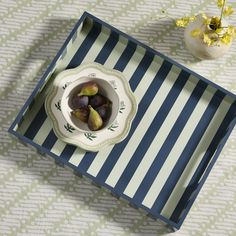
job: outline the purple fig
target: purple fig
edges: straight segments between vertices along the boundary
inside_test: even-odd
[[[97,108],[96,109],[96,110],[100,116],[103,120],[103,121],[107,121],[110,117],[111,113],[111,104],[107,103],[105,104],[104,104],[101,106]]]
[[[97,95],[91,97],[89,101],[89,104],[94,108],[96,108],[106,103],[107,103],[108,99],[105,97],[99,94],[95,94]]]
[[[83,108],[88,106],[89,98],[86,96],[79,96],[77,95],[73,97],[71,103],[72,101],[72,105],[73,109],[76,109]]]

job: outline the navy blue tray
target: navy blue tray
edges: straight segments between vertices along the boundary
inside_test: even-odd
[[[25,143],[32,145],[41,153],[53,157],[57,162],[70,167],[78,174],[86,176],[97,185],[102,186],[109,190],[116,196],[126,200],[133,206],[142,209],[149,215],[155,219],[159,218],[175,229],[179,229],[220,153],[236,122],[236,96],[158,52],[141,43],[90,14],[85,12],[76,25],[19,113],[9,130],[13,134]],[[138,111],[128,136],[124,141],[114,146],[110,146],[96,153],[86,152],[72,145],[67,144],[58,139],[53,132],[51,120],[47,117],[44,107],[44,101],[51,83],[57,73],[67,68],[74,68],[84,62],[93,62],[93,61],[121,71],[129,81],[138,103]]]

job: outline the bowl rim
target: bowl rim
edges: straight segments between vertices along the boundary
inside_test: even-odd
[[[46,97],[45,102],[45,108],[47,115],[51,118],[53,125],[53,129],[57,137],[63,141],[67,143],[72,144],[87,151],[91,151],[96,152],[102,148],[106,146],[118,143],[125,139],[127,136],[131,127],[131,125],[137,111],[137,105],[135,97],[131,89],[128,81],[122,73],[122,72],[112,69],[106,67],[98,63],[94,62],[84,63],[76,67],[71,69],[67,69],[60,72],[55,77]],[[52,100],[59,90],[60,80],[65,77],[69,75],[74,75],[80,72],[85,69],[89,68],[91,67],[97,69],[103,73],[109,75],[113,75],[119,78],[124,88],[126,94],[131,104],[131,109],[126,119],[126,121],[121,133],[113,138],[109,138],[109,137],[102,142],[98,144],[94,145],[89,145],[85,143],[80,140],[75,140],[69,137],[67,137],[60,131],[58,121],[55,116],[51,109]],[[92,130],[90,133],[94,133]],[[105,130],[100,130],[103,131]]]

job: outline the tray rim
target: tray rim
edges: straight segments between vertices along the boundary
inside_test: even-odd
[[[72,30],[59,50],[54,58],[51,62],[28,98],[18,113],[15,119],[9,128],[8,132],[14,135],[18,138],[24,142],[29,144],[44,154],[47,154],[51,156],[55,159],[70,167],[75,171],[78,172],[77,167],[66,161],[63,158],[59,157],[47,149],[39,145],[15,130],[14,129],[16,125],[20,122],[25,112],[30,105],[34,98],[37,93],[45,83],[44,83],[47,77],[55,66],[57,61],[60,57],[70,41],[73,37],[74,34],[87,17],[93,20],[126,38],[130,41],[142,47],[148,51],[170,62],[175,65],[181,69],[186,71],[197,78],[212,86],[216,89],[222,91],[223,93],[236,100],[236,95],[217,84],[209,80],[181,64],[152,48],[121,31],[86,11],[85,11],[74,26]],[[159,213],[156,214],[155,218],[158,218],[166,223],[175,229],[179,229],[183,223],[190,209],[199,193],[209,174],[233,129],[236,124],[236,116],[231,122],[224,136],[220,141],[218,147],[213,155],[209,164],[207,168],[203,174],[201,179],[191,198],[184,209],[184,213],[181,215],[180,220],[176,223],[169,219],[163,216]],[[116,195],[114,189],[105,183],[100,183],[98,184],[106,188]],[[86,172],[81,174],[95,181],[93,182],[98,182],[96,178]],[[130,201],[131,198],[123,194],[119,194],[119,196],[128,201]],[[150,211],[150,209],[144,206],[140,206],[142,209]]]

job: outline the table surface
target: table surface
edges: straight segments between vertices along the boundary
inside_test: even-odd
[[[188,14],[196,14],[200,11],[208,11],[218,13],[214,0],[191,0],[187,1],[177,0],[160,1],[144,0],[124,0],[120,1],[102,0],[87,0],[79,1],[63,0],[59,1],[1,0],[0,5],[0,20],[1,24],[0,37],[0,75],[0,180],[0,235],[72,235],[76,234],[81,235],[167,235],[170,231],[161,224],[147,217],[138,211],[115,199],[108,193],[88,183],[85,179],[76,177],[73,173],[54,164],[51,160],[43,158],[33,150],[21,144],[8,134],[7,130],[50,62],[53,58],[77,20],[85,10],[106,21],[119,29],[152,47],[236,94],[236,43],[234,42],[229,52],[222,58],[212,61],[199,61],[191,56],[183,44],[183,29],[176,28],[173,23],[173,18],[181,17]],[[236,235],[236,130],[235,128],[185,221],[182,227],[175,235]],[[236,13],[229,19],[230,23],[236,25]]]

